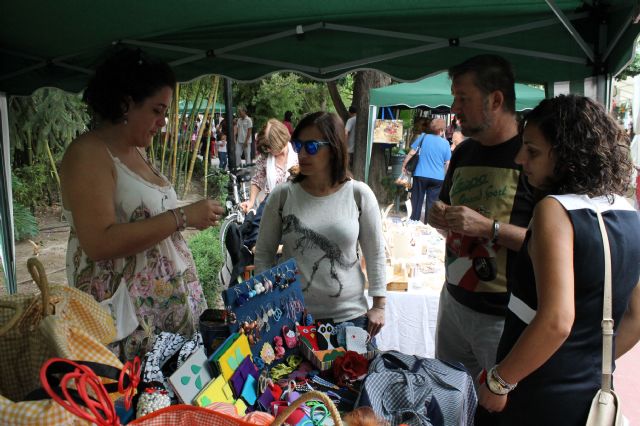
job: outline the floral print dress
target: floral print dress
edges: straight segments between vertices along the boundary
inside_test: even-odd
[[[180,232],[175,232],[169,237],[136,255],[108,260],[94,261],[88,258],[78,240],[71,212],[65,209],[64,213],[71,227],[67,250],[66,269],[69,284],[90,294],[98,301],[112,297],[121,282],[126,282],[140,326],[119,344],[120,358],[131,359],[137,355],[142,356],[152,348],[155,336],[164,331],[190,336],[197,328],[197,321],[203,310],[207,307],[191,253]],[[143,179],[131,170],[116,157],[112,156],[116,172],[115,209],[117,223],[133,222],[149,218],[176,207],[178,197],[169,182],[164,186],[158,186]]]

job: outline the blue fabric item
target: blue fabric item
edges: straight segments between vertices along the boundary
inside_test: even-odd
[[[445,174],[444,163],[450,160],[451,156],[451,151],[449,143],[444,138],[431,134],[423,134],[415,140],[411,147],[412,150],[417,150],[421,140],[423,140],[417,166],[413,176],[425,177],[443,181]]]
[[[396,351],[390,351],[377,356],[370,364],[368,374],[364,382],[357,406],[371,406],[378,415],[393,424],[422,425],[473,425],[477,403],[477,399],[472,379],[463,367],[454,365],[435,359],[428,359],[402,354]]]

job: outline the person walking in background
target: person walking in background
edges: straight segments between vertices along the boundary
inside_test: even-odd
[[[251,119],[247,114],[246,107],[238,107],[238,111],[239,117],[236,123],[236,150],[235,152],[236,168],[241,164],[242,155],[244,152],[244,158],[246,163],[251,163],[251,141],[253,124]]]
[[[402,168],[404,174],[408,174],[406,167],[407,162],[415,155],[419,155],[418,163],[413,174],[413,182],[411,190],[411,196],[412,212],[409,220],[419,221],[422,213],[423,202],[426,195],[426,207],[424,211],[428,212],[431,206],[437,201],[451,156],[451,150],[448,142],[443,138],[445,122],[441,117],[430,121],[425,121],[423,132],[413,143],[409,152],[404,160]],[[416,154],[419,148],[421,153]]]
[[[487,376],[487,385],[480,388],[479,403],[491,411],[501,412],[500,425],[541,425],[560,424],[570,426],[585,425],[593,398],[601,384],[603,344],[601,324],[603,316],[604,268],[603,240],[596,211],[602,212],[611,251],[612,301],[615,359],[630,350],[640,338],[640,221],[638,214],[624,197],[630,183],[633,165],[630,159],[628,136],[599,103],[581,96],[568,95],[544,100],[526,116],[523,128],[523,146],[516,158],[531,184],[541,195],[515,266],[516,278],[513,282],[504,329],[499,345],[497,363]]]
[[[521,146],[515,111],[515,79],[510,64],[504,59],[495,55],[479,55],[449,69],[454,99],[452,109],[460,121],[462,132],[470,138],[458,146],[452,155],[439,199],[429,211],[428,224],[447,232],[445,256],[446,282],[441,294],[436,335],[436,357],[443,360],[463,363],[473,377],[494,365],[498,342],[502,333],[508,298],[507,285],[513,281],[515,258],[522,245],[534,205],[533,195],[521,172],[521,167],[513,161]],[[490,419],[484,420],[485,413],[480,408],[477,421],[481,423],[494,424]]]
[[[334,325],[346,321],[367,330],[373,338],[384,325],[386,296],[384,240],[378,203],[372,191],[366,184],[351,179],[347,165],[347,151],[343,121],[335,114],[320,111],[306,116],[300,121],[294,132],[292,142],[299,159],[299,173],[292,181],[276,186],[266,202],[255,252],[256,273],[274,267],[279,243],[283,244],[283,259],[295,258],[299,269],[307,309],[316,320],[330,320]],[[365,294],[365,278],[360,265],[361,254],[366,259],[368,293],[373,299],[373,307],[369,308]]]
[[[139,326],[113,349],[124,359],[142,356],[151,349],[157,333],[170,332],[190,336],[198,329],[198,317],[207,306],[191,253],[180,232],[187,226],[203,229],[216,225],[224,213],[224,208],[216,201],[207,199],[177,209],[176,193],[168,180],[149,161],[144,150],[151,145],[153,137],[165,124],[165,115],[171,102],[176,81],[173,72],[167,64],[150,59],[140,51],[125,49],[116,53],[99,66],[84,93],[84,99],[96,120],[98,126],[74,139],[65,152],[61,167],[62,202],[65,216],[71,228],[67,250],[67,277],[69,285],[91,294],[98,302],[110,298],[121,286],[125,285],[134,306],[136,318]]]
[[[345,133],[347,140],[347,149],[349,157],[349,166],[352,167],[353,163],[353,156],[355,148],[355,141],[356,119],[356,115],[357,111],[355,106],[351,105],[348,110],[349,114],[349,118],[345,125]]]
[[[286,111],[284,115],[284,118],[283,123],[286,127],[289,132],[290,136],[292,135],[294,130],[292,122],[293,111]]]

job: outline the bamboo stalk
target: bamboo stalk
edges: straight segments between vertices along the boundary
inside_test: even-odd
[[[179,172],[177,188],[180,187],[184,189],[184,185],[181,184],[181,178],[186,177],[188,164],[188,154],[190,151],[192,133],[196,115],[199,110],[200,104],[203,97],[201,93],[201,84],[202,80],[198,80],[196,83],[196,87],[194,91],[195,95],[193,103],[188,116],[186,132],[183,136],[182,141],[181,148],[179,152],[178,167]],[[188,105],[189,98],[185,98],[185,107],[183,113]]]
[[[212,127],[210,127],[210,130],[206,140],[206,160],[204,166],[204,198],[207,198],[208,178],[207,179],[208,173],[209,159],[210,155],[211,129],[215,128],[215,106],[217,102],[217,98],[219,82],[219,76],[215,76],[212,81],[213,85],[214,95],[211,111]]]
[[[61,189],[61,185],[60,180],[52,153],[47,139],[45,137],[44,140],[44,144],[47,155],[50,162],[52,172],[55,178],[58,190],[61,195]]]
[[[201,141],[203,132],[209,115],[209,106],[211,105],[217,89],[215,86],[210,93],[205,108],[205,113],[201,124],[197,134],[188,171],[183,194],[183,198],[186,196],[190,188],[191,181],[200,146]],[[204,163],[208,163],[208,152],[205,152],[203,159]],[[206,179],[206,171],[205,173],[205,181]],[[215,76],[214,79],[215,82]],[[208,148],[208,142],[207,145]]]
[[[161,166],[160,168],[161,174],[164,174],[165,159],[167,143],[169,138],[169,134],[171,133],[172,129],[172,124],[175,120],[174,121],[174,117],[178,115],[177,113],[178,105],[178,97],[177,93],[173,96],[172,107],[170,110],[168,115],[169,117],[167,121],[167,128],[163,140],[161,156]],[[175,132],[175,128],[173,131]]]
[[[171,181],[175,189],[176,179],[176,162],[177,158],[178,138],[180,126],[178,121],[179,119],[179,114],[175,113],[175,125],[173,137],[173,151],[172,166]],[[174,94],[177,104],[179,97],[179,90],[180,86],[179,83],[176,83],[175,96]]]

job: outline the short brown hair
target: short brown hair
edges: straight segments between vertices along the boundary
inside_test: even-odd
[[[475,56],[461,63],[450,68],[448,72],[450,78],[453,82],[459,77],[466,74],[473,74],[475,86],[486,96],[495,91],[500,91],[504,96],[503,110],[510,113],[515,114],[515,103],[516,99],[515,90],[515,76],[511,64],[501,56],[489,54]]]
[[[269,149],[272,154],[280,153],[287,145],[290,139],[290,135],[285,125],[275,118],[271,118],[267,122],[258,135],[258,145],[263,147]]]
[[[319,111],[307,115],[303,118],[296,127],[291,139],[298,139],[299,135],[302,130],[312,126],[316,126],[323,136],[324,141],[329,143],[330,154],[331,158],[330,165],[331,168],[330,173],[333,185],[349,180],[351,176],[348,170],[348,155],[344,124],[342,120],[337,114]],[[294,178],[294,182],[299,182],[305,179],[305,175],[299,174]]]

